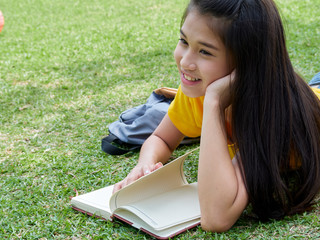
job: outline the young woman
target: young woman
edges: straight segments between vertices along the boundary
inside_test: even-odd
[[[198,189],[201,212],[201,226],[206,230],[219,232],[228,230],[237,220],[247,205],[251,203],[254,211],[261,220],[278,219],[284,216],[303,212],[311,208],[313,199],[320,189],[320,102],[316,94],[320,97],[320,90],[310,88],[294,71],[287,53],[283,28],[279,14],[273,0],[191,0],[185,12],[180,31],[180,39],[174,54],[180,75],[181,83],[176,97],[160,125],[142,147],[138,164],[123,181],[116,184],[114,192],[144,175],[162,166],[185,136],[194,137],[201,135],[200,151],[198,169]]]

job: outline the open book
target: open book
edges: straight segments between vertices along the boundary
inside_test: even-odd
[[[183,164],[185,159],[192,152],[189,152],[148,175],[144,176],[127,186],[113,194],[113,185],[81,195],[72,198],[71,203],[73,209],[107,220],[111,220],[117,218],[159,239],[167,239],[198,225],[200,222],[200,208],[197,189],[197,183],[188,184],[183,171]]]

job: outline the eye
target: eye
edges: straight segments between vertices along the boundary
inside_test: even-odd
[[[205,50],[200,50],[200,53],[207,56],[212,56],[214,55]]]
[[[180,37],[179,42],[182,43],[184,45],[188,45],[187,41],[185,39],[181,38]]]

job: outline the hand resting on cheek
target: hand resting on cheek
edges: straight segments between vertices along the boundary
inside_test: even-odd
[[[205,103],[219,103],[219,104],[222,110],[228,107],[231,103],[231,97],[230,93],[231,93],[230,88],[232,84],[234,81],[236,74],[236,70],[233,70],[232,73],[217,80],[213,82],[207,87],[205,97]]]

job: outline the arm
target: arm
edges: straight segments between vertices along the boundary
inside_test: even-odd
[[[114,192],[131,183],[141,177],[157,169],[167,162],[172,153],[182,140],[184,136],[174,125],[171,121],[168,115],[166,114],[162,121],[151,136],[146,140],[141,149],[139,159],[137,164],[127,176],[126,178],[116,184],[115,183]]]
[[[239,217],[248,203],[248,198],[245,186],[242,178],[240,169],[236,159],[231,160],[228,150],[227,143],[227,136],[225,128],[225,110],[229,103],[230,99],[229,94],[230,75],[209,85],[206,92],[204,103],[204,110],[200,150],[198,177],[198,187],[201,212],[201,225],[204,230],[219,232],[225,231],[232,227]]]

